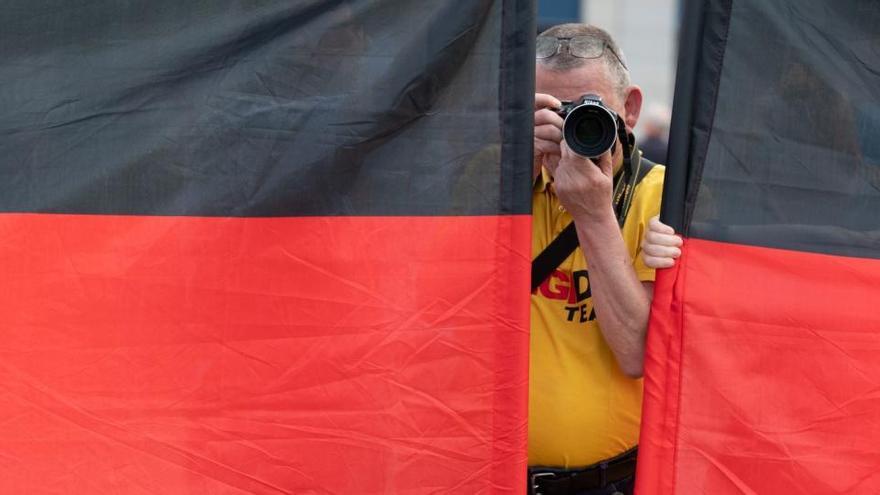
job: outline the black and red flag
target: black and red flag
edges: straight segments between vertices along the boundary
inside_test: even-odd
[[[534,10],[531,0],[409,1],[156,0],[139,2],[63,0],[8,0],[0,15],[0,493],[480,493],[518,490],[524,485],[526,406]]]
[[[658,274],[649,338],[638,481],[640,494],[880,494],[880,103],[880,2],[873,0],[830,1],[826,0],[714,0],[688,2],[684,12],[663,219],[686,237],[683,253],[675,268]]]

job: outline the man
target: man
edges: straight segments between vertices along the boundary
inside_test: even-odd
[[[563,119],[556,111],[564,100],[576,100],[583,94],[596,94],[621,117],[629,133],[636,125],[642,105],[642,91],[631,83],[622,53],[606,31],[586,24],[562,24],[540,34],[537,41],[533,211],[533,256],[537,256],[573,221],[580,246],[546,278],[532,295],[529,424],[529,487],[534,494],[629,494],[632,490],[641,407],[644,342],[655,275],[638,254],[648,220],[659,213],[664,167],[654,165],[634,187],[628,212],[615,207],[621,180],[637,181],[625,166],[650,167],[635,148],[626,161],[624,144],[619,141],[612,150],[593,160],[573,154],[562,138]]]

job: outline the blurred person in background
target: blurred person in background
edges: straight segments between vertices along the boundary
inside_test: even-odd
[[[660,104],[652,104],[647,109],[644,116],[641,121],[639,146],[645,158],[658,163],[666,163],[667,155],[668,138],[671,113],[669,109],[664,105]]]

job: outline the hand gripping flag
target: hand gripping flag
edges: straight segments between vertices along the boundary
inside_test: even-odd
[[[525,481],[527,346],[534,20],[532,2],[522,0],[432,1],[153,0],[146,2],[56,0],[8,0],[0,15],[0,493],[142,493],[315,494],[519,492]]]
[[[642,495],[745,494],[880,494],[880,29],[880,3],[874,0],[835,2],[820,0],[715,0],[689,2],[684,13],[663,218],[686,237],[682,257],[674,269],[659,272],[648,339],[644,409],[637,491]]]

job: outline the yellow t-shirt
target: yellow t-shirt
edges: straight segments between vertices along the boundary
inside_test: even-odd
[[[582,467],[616,456],[637,445],[642,401],[642,380],[629,378],[621,372],[611,351],[601,334],[593,307],[586,263],[579,247],[557,269],[531,297],[531,325],[528,465],[571,468]],[[655,166],[638,185],[622,233],[639,281],[654,281],[654,271],[642,264],[640,246],[649,219],[659,213],[665,167]],[[558,199],[548,186],[550,179],[545,170],[533,190],[533,227],[532,254],[536,257],[571,221],[570,215],[561,208]]]

